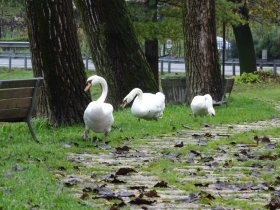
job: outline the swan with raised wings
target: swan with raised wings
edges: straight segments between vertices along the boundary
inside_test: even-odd
[[[83,136],[84,139],[88,138],[89,129],[90,130],[97,133],[104,133],[106,137],[107,136],[109,132],[114,121],[113,112],[113,107],[112,105],[108,103],[104,103],[107,96],[108,90],[108,88],[106,80],[99,76],[95,75],[88,78],[86,84],[87,84],[84,90],[87,91],[92,86],[96,84],[101,84],[102,89],[102,93],[100,97],[95,101],[93,101],[89,104],[84,112],[84,116],[85,130]]]
[[[211,95],[207,94],[202,96],[199,95],[194,97],[192,101],[190,106],[194,116],[204,116],[208,114],[211,116],[215,116],[215,111],[213,107],[212,100],[212,99]]]
[[[151,120],[157,120],[157,119],[162,117],[163,116],[163,112],[165,108],[165,95],[160,92],[155,93],[157,94],[147,93],[143,93],[141,89],[137,88],[134,88],[123,100],[122,108],[123,106],[123,108],[134,99],[131,109],[131,113],[140,120],[140,119]]]

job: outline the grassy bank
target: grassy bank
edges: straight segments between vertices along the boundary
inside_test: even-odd
[[[64,127],[50,127],[46,119],[32,119],[33,127],[40,144],[34,142],[25,123],[0,123],[0,178],[0,209],[94,209],[80,200],[74,197],[71,188],[66,188],[59,178],[65,174],[87,174],[93,171],[104,170],[109,170],[105,168],[89,168],[81,167],[75,163],[68,161],[67,156],[71,153],[82,153],[86,152],[94,154],[100,154],[100,149],[95,147],[94,141],[83,141],[81,137],[84,130],[84,124]],[[158,121],[139,121],[131,115],[130,110],[126,109],[114,112],[115,123],[109,136],[105,139],[103,134],[97,134],[90,132],[91,137],[95,139],[99,139],[107,141],[109,145],[113,147],[122,145],[126,141],[133,141],[137,144],[141,144],[141,139],[150,136],[160,136],[164,134],[168,135],[181,130],[187,127],[191,129],[197,129],[201,128],[201,123],[211,124],[213,127],[225,124],[235,125],[241,123],[250,123],[269,119],[273,117],[279,118],[280,111],[275,109],[275,104],[280,103],[280,85],[273,83],[260,83],[256,84],[236,84],[232,93],[229,106],[216,107],[216,117],[193,117],[189,106],[185,104],[175,105],[167,104],[165,109],[163,118]],[[280,129],[266,129],[247,132],[232,136],[230,141],[253,143],[251,136],[258,135],[268,135],[277,137]],[[23,78],[32,77],[32,72],[19,69],[15,69],[10,72],[5,69],[0,69],[0,79]],[[162,160],[163,165],[153,169],[151,171],[158,176],[162,176],[166,160]],[[227,144],[226,139],[213,143],[213,148],[220,144]],[[240,203],[235,206],[237,208],[248,205]],[[172,184],[180,186],[176,181],[169,180]],[[191,189],[195,190],[193,185],[188,187],[187,191]],[[277,163],[276,168],[279,168],[280,163]],[[186,153],[189,148],[181,152]],[[176,167],[176,164],[172,163],[172,167]],[[227,205],[231,206],[229,200]],[[279,148],[279,143],[277,143],[277,148]],[[249,134],[250,138],[246,138]],[[199,149],[195,147],[191,149]]]

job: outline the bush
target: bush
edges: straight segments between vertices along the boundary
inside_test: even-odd
[[[235,78],[235,82],[238,83],[258,83],[259,81],[259,75],[253,73],[249,73],[244,72],[241,76],[236,76]]]
[[[259,78],[259,81],[264,82],[272,82],[274,78],[273,77],[273,71],[272,69],[270,70],[260,70],[255,72],[255,74],[257,74]]]

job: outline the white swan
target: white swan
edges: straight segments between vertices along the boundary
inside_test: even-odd
[[[192,101],[190,106],[191,106],[192,111],[194,115],[203,116],[209,114],[211,116],[215,116],[215,111],[213,107],[212,101],[212,97],[208,94],[207,94],[203,96],[195,96]]]
[[[83,135],[84,139],[88,138],[89,129],[90,130],[97,133],[105,133],[106,137],[111,129],[111,127],[114,121],[113,112],[113,107],[112,105],[108,103],[104,103],[105,100],[107,96],[108,90],[107,82],[106,82],[104,78],[103,78],[99,76],[95,75],[90,77],[87,80],[87,85],[85,89],[83,90],[87,91],[92,86],[96,84],[101,84],[102,89],[102,93],[100,97],[95,101],[92,101],[87,107],[84,113],[84,121],[86,129]]]
[[[147,93],[143,93],[141,89],[137,88],[134,88],[123,100],[123,104],[122,106],[124,107],[134,99],[134,101],[131,108],[131,113],[140,120],[140,119],[151,120],[157,120],[157,119],[162,117],[163,115],[163,111],[165,108],[165,95],[160,92],[155,93],[157,94]]]

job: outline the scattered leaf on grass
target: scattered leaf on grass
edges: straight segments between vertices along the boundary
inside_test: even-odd
[[[264,143],[270,143],[271,142],[269,138],[265,136],[261,138],[261,142]]]
[[[174,162],[178,161],[178,157],[182,154],[180,153],[166,153],[168,154],[164,154],[163,157],[169,159]]]
[[[225,190],[230,188],[229,185],[228,185],[223,181],[218,180],[215,184],[215,189],[220,190]]]
[[[275,210],[280,208],[280,197],[277,196],[277,197],[272,198],[269,203],[269,204],[265,206],[267,208],[271,210]]]
[[[159,182],[153,187],[165,188],[169,187],[168,186],[166,182],[162,181],[160,182]]]
[[[276,145],[275,143],[267,143],[265,146],[266,149],[275,149]]]
[[[212,207],[211,210],[227,210],[229,208],[220,207],[216,206],[218,207]]]
[[[186,198],[176,200],[174,201],[185,203],[191,203],[197,200],[197,196],[198,198],[197,194],[191,193],[192,194],[188,194],[190,195]]]
[[[28,169],[25,167],[21,167],[17,165],[16,165],[12,167],[12,171],[24,171]]]
[[[89,196],[85,191],[80,197],[80,199],[84,200],[88,198]]]
[[[71,187],[81,182],[79,181],[81,180],[79,180],[75,178],[72,178],[70,179],[65,182],[64,183],[65,186],[70,187]]]
[[[248,183],[237,186],[240,191],[247,190],[248,190],[253,186],[253,182],[252,181],[248,182]]]
[[[139,205],[145,204],[146,205],[151,205],[156,202],[156,200],[150,201],[145,199],[139,198],[138,197],[136,198],[135,199],[130,201],[129,203]]]
[[[143,192],[143,196],[144,195],[151,198],[152,197],[161,197],[157,194],[156,190],[151,190],[147,192]]]
[[[113,206],[110,206],[112,207],[108,210],[119,210],[121,208],[126,206],[127,205],[123,202],[122,202],[118,204],[113,204]]]
[[[198,145],[201,146],[206,146],[208,142],[208,140],[204,139],[199,139],[198,141]]]
[[[267,183],[260,183],[257,185],[250,188],[253,190],[265,190],[265,191],[270,189],[270,188]]]
[[[192,156],[201,156],[201,153],[197,151],[193,150],[190,150],[189,154]]]
[[[203,127],[211,127],[213,125],[205,123],[204,123],[199,124]]]
[[[130,187],[129,188],[129,189],[134,190],[138,190],[140,192],[144,191],[144,190],[149,187],[144,186],[132,186]]]
[[[252,169],[251,174],[252,176],[259,177],[261,174],[259,171],[253,170]]]
[[[187,129],[191,129],[191,127],[187,125],[183,125],[183,127]]]
[[[213,156],[209,154],[202,154],[201,156],[201,160],[204,162],[209,162],[214,160]]]
[[[66,169],[64,166],[60,166],[59,168],[58,166],[58,170],[63,171],[67,170]]]
[[[100,195],[110,196],[114,196],[115,194],[113,191],[108,188],[104,186],[98,187],[100,186],[95,186],[93,189],[93,191],[98,193]]]
[[[194,186],[199,187],[208,187],[209,185],[209,183],[195,183]]]
[[[79,144],[75,142],[71,142],[73,141],[70,142],[66,144],[61,145],[66,148],[70,148],[74,146],[77,147],[79,146]]]
[[[97,141],[94,146],[96,148],[103,150],[107,150],[111,149],[111,147],[108,143],[108,142],[97,143]]]
[[[121,191],[119,192],[118,192],[115,194],[119,197],[135,197],[135,194],[133,192],[129,191]]]
[[[116,173],[115,175],[127,175],[129,173],[134,172],[138,173],[138,172],[131,168],[120,168]]]
[[[232,166],[232,160],[228,160],[227,162],[226,160],[223,166],[225,168],[231,168]]]
[[[202,135],[200,134],[194,134],[192,135],[195,139],[199,139],[202,138]]]
[[[119,201],[123,202],[123,199],[114,195],[104,195],[100,196],[93,196],[92,199],[100,199],[115,200],[121,200]]]
[[[183,147],[184,146],[183,141],[179,142],[176,142],[174,147]]]

